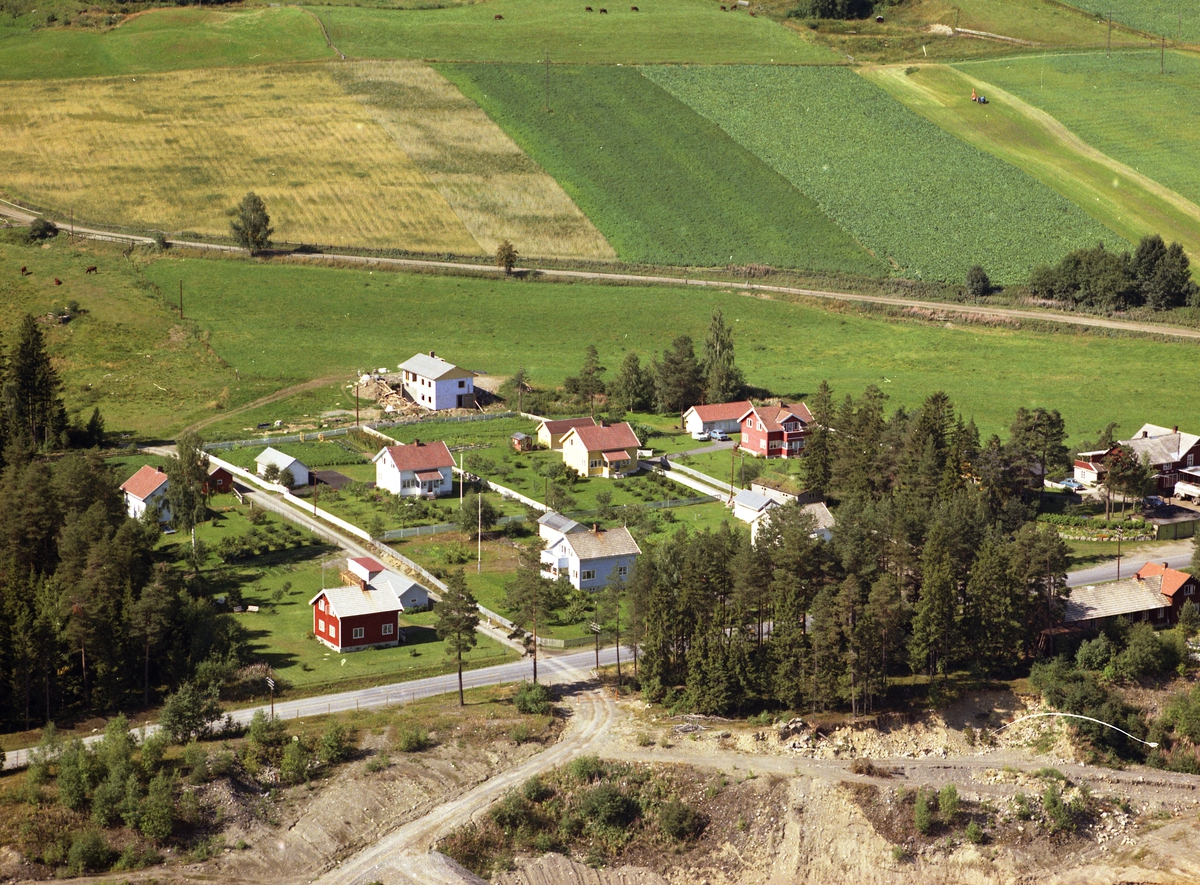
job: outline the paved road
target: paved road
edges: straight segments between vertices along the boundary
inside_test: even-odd
[[[1170,544],[1165,544],[1155,549],[1152,560],[1148,560],[1144,553],[1135,557],[1123,556],[1119,564],[1121,577],[1132,577],[1143,564],[1148,561],[1166,562],[1170,568],[1188,567],[1191,563],[1194,547],[1191,540]],[[1095,566],[1069,573],[1067,583],[1072,587],[1117,580],[1118,564],[1115,559]]]
[[[597,272],[534,267],[521,269],[544,277],[559,279],[607,281],[624,284],[634,283],[678,285],[733,290],[749,293],[766,293],[940,311],[946,314],[1061,323],[1068,325],[1119,330],[1200,340],[1200,331],[1163,324],[1120,320],[1046,310],[1018,309],[867,295],[835,291],[696,278]],[[495,265],[412,259],[369,257],[331,253],[307,254],[290,253],[284,256],[287,261],[320,264],[330,262],[380,268],[431,268],[471,273],[503,274]],[[72,229],[76,236],[104,241],[150,245],[154,241],[148,237],[76,226]],[[244,254],[244,250],[233,246],[171,239],[170,245],[206,251]],[[10,204],[0,203],[0,215],[27,224],[37,216]]]

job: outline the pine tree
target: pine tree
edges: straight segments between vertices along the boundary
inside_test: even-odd
[[[703,378],[695,354],[692,340],[689,336],[681,335],[674,339],[671,346],[663,353],[661,362],[657,364],[655,372],[657,405],[660,412],[680,415],[689,408],[700,401],[703,390]]]
[[[834,591],[828,586],[822,586],[813,600],[811,610],[811,698],[813,705],[825,710],[838,700],[840,676],[843,668],[843,653],[842,634],[838,618]]]
[[[627,411],[636,412],[649,410],[652,406],[654,399],[654,376],[642,367],[637,353],[631,351],[626,354],[616,375],[608,386],[610,399],[615,401]]]
[[[988,674],[1013,668],[1020,661],[1024,644],[1024,625],[1021,615],[1021,585],[1013,571],[1010,544],[991,536],[983,543],[973,564],[966,590],[966,603],[963,614],[964,635],[971,648],[971,664]]]
[[[955,607],[955,588],[950,561],[945,551],[931,544],[925,550],[920,597],[915,605],[909,649],[910,664],[914,671],[923,670],[929,675],[931,682],[935,674],[941,673],[944,681],[951,662],[951,657],[956,646],[957,621]]]
[[[725,323],[720,308],[712,313],[708,335],[705,341],[701,368],[704,379],[705,399],[707,403],[723,403],[738,399],[744,387],[745,381],[743,373],[736,367],[732,331]]]
[[[468,589],[463,570],[459,569],[449,574],[445,580],[447,591],[435,606],[436,621],[435,626],[438,636],[445,644],[445,653],[456,657],[460,707],[465,705],[462,674],[462,655],[476,646],[478,637],[476,631],[480,618],[477,602]]]
[[[26,314],[21,323],[16,340],[8,352],[2,387],[2,393],[6,443],[24,443],[37,447],[54,447],[60,445],[67,426],[66,412],[60,395],[61,383],[47,353],[41,331],[32,315]]]
[[[832,391],[827,381],[821,381],[816,392],[808,402],[814,421],[810,426],[805,446],[805,455],[802,465],[806,489],[815,495],[824,497],[829,487],[832,476],[832,459],[833,455],[830,435],[833,417]]]

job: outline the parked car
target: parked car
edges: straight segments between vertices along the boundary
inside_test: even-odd
[[[730,439],[729,435],[724,430],[715,430],[710,432],[710,437],[712,440],[723,441],[729,441]]]
[[[1085,488],[1084,484],[1074,479],[1066,479],[1059,484],[1064,488],[1076,492],[1083,490]]]
[[[1143,498],[1143,505],[1147,508],[1154,508],[1161,507],[1165,505],[1164,499],[1158,496],[1151,495]]]
[[[691,435],[693,440],[700,441],[710,441],[710,435],[708,431],[701,430],[692,433]]]

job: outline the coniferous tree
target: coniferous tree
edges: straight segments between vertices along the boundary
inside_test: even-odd
[[[463,570],[459,569],[448,575],[445,582],[447,590],[442,599],[435,606],[436,622],[435,626],[438,636],[445,644],[446,653],[455,655],[458,677],[460,706],[465,705],[462,674],[462,655],[476,646],[478,637],[476,631],[480,618],[477,602],[468,589]]]
[[[532,655],[533,671],[533,682],[537,685],[537,638],[539,625],[545,625],[549,620],[553,611],[562,605],[563,599],[563,589],[558,582],[542,577],[540,559],[541,543],[540,538],[520,549],[516,574],[505,586],[505,605],[512,621],[518,627],[530,631],[528,644]]]
[[[931,680],[939,673],[945,679],[955,649],[957,624],[954,580],[949,558],[944,549],[936,549],[931,546],[925,549],[920,596],[914,608],[909,651],[911,665],[914,670],[924,670]]]
[[[701,369],[703,375],[705,401],[709,403],[722,403],[739,399],[746,380],[740,369],[736,366],[732,331],[725,323],[722,312],[719,308],[712,313],[708,334],[705,341]]]
[[[642,366],[637,353],[631,351],[626,354],[616,375],[609,385],[610,400],[614,400],[627,411],[636,412],[649,410],[654,402],[654,378],[652,373]]]
[[[664,351],[661,361],[655,365],[656,397],[658,410],[663,413],[681,414],[692,406],[700,402],[703,390],[703,380],[700,366],[696,358],[692,340],[689,336],[681,335],[674,339],[670,348]]]
[[[816,495],[824,497],[830,485],[832,477],[832,451],[831,428],[833,417],[832,391],[826,381],[821,381],[815,394],[808,402],[814,421],[810,426],[805,446],[805,456],[802,462],[803,473],[806,489]]]
[[[1022,618],[1021,585],[1013,570],[1010,543],[990,536],[982,545],[974,562],[967,586],[963,618],[964,637],[971,649],[970,662],[988,675],[1010,669],[1018,663],[1023,650],[1025,627]]]
[[[0,395],[2,395],[6,443],[23,443],[36,447],[54,447],[62,444],[67,425],[66,412],[60,395],[61,383],[50,361],[41,331],[32,315],[26,313],[18,330],[16,339],[8,351]]]
[[[168,458],[165,466],[168,482],[166,497],[170,507],[172,521],[177,530],[191,534],[195,545],[194,528],[207,518],[208,491],[207,486],[209,459],[203,448],[203,441],[195,434],[185,433],[176,440],[176,456]]]

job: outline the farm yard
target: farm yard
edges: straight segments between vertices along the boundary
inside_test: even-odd
[[[544,112],[545,71],[535,65],[455,65],[441,69],[488,112],[538,164],[550,172],[601,230],[623,260],[640,263],[706,266],[745,262],[881,275],[884,267],[822,213],[816,204],[713,125],[630,67],[555,67],[550,75],[552,114]]]
[[[962,280],[969,266],[981,263],[995,282],[1024,282],[1032,265],[1056,261],[1066,251],[1102,241],[1117,245],[1121,240],[1077,207],[1022,171],[955,138],[914,113],[850,69],[742,66],[717,68],[674,67],[646,68],[644,74],[726,130],[734,139],[786,177],[875,254],[891,261],[902,274],[930,279]],[[753,104],[739,99],[746,94],[756,96]]]

